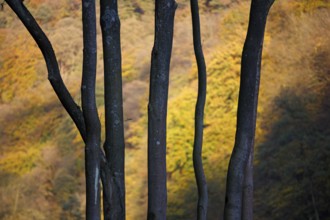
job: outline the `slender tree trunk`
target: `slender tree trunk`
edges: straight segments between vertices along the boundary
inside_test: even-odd
[[[85,161],[86,183],[86,219],[91,220],[100,220],[100,165],[101,161],[100,154],[100,136],[101,128],[96,105],[95,94],[96,66],[97,53],[96,38],[96,25],[95,4],[95,0],[83,0],[82,3],[83,37],[83,43],[84,47],[83,54],[83,70],[81,90],[82,96],[82,104],[83,114],[86,125],[86,130]]]
[[[148,110],[148,220],[161,220],[166,219],[167,194],[166,183],[166,120],[167,110],[168,90],[169,74],[170,60],[172,48],[174,17],[176,6],[175,0],[155,0],[155,37],[152,53],[150,79],[150,88]]]
[[[198,0],[191,0],[191,8],[193,31],[193,37],[195,54],[198,68],[198,94],[195,113],[195,134],[194,138],[193,159],[194,169],[195,175],[198,191],[198,197],[197,212],[198,220],[206,220],[207,216],[208,197],[207,186],[206,180],[203,168],[202,159],[203,128],[204,114],[204,110],[206,98],[206,87],[207,83],[206,78],[206,67],[202,47],[201,41],[199,11],[198,4]]]
[[[100,21],[102,30],[104,60],[104,75],[105,97],[105,116],[106,138],[104,145],[104,149],[106,154],[107,164],[109,172],[107,181],[111,186],[105,187],[106,183],[103,184],[104,196],[104,219],[118,220],[125,219],[125,193],[124,170],[124,136],[123,115],[122,92],[121,59],[120,28],[120,22],[118,14],[117,0],[101,0],[101,17]]]
[[[244,180],[250,181],[249,186],[253,188],[252,178],[253,174],[252,169],[253,147],[255,132],[259,85],[263,41],[267,15],[270,8],[275,0],[252,0],[250,13],[250,17],[247,36],[245,42],[242,55],[241,72],[241,77],[238,108],[237,119],[237,126],[235,144],[229,165],[227,177],[227,184],[225,204],[224,217],[225,220],[247,220],[252,219],[253,215],[242,217],[242,211],[244,208],[244,214],[253,213],[252,207],[252,197],[248,196],[247,198],[243,196]],[[247,168],[249,157],[251,158],[250,164]],[[247,173],[251,177],[245,178]]]

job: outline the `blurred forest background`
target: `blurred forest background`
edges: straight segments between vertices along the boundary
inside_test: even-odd
[[[256,139],[255,172],[255,219],[330,220],[330,37],[330,0],[276,0],[268,19],[264,46]],[[38,47],[9,7],[5,5],[0,17],[0,220],[84,219],[85,196],[83,143],[72,121],[62,107],[47,80],[46,66]],[[221,219],[223,208],[226,172],[234,141],[240,69],[240,59],[247,28],[250,0],[200,0],[203,47],[206,59],[208,76],[208,90],[205,120],[203,159],[209,187],[209,219]],[[153,1],[139,0],[119,0],[119,8],[122,26],[121,33],[122,38],[124,109],[125,113],[127,220],[145,219],[147,206],[147,104],[150,57],[153,40]],[[192,44],[190,9],[189,0],[179,0],[176,13],[173,51],[171,65],[169,97],[167,151],[168,187],[168,220],[194,220],[197,195],[192,163],[193,127],[194,111],[197,89],[197,71]],[[53,44],[65,83],[79,104],[82,66],[82,39],[81,2],[77,0],[25,0],[24,2],[41,25]],[[97,102],[100,116],[104,126],[103,71],[101,33],[98,28]]]

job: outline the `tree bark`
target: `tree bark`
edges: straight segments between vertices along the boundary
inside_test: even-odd
[[[166,120],[167,110],[168,90],[169,74],[170,60],[172,48],[173,34],[174,18],[176,6],[177,6],[174,0],[155,0],[155,36],[151,62],[150,81],[149,103],[148,106],[148,220],[161,220],[166,219],[167,194],[166,183]]]
[[[86,133],[85,124],[82,112],[79,106],[75,102],[65,85],[60,74],[59,66],[52,46],[49,40],[34,18],[25,6],[21,0],[6,0],[7,3],[16,14],[22,22],[29,32],[34,39],[41,51],[44,57],[47,66],[48,74],[48,78],[56,94],[63,106],[66,110],[74,122],[78,129],[85,142],[86,137]]]
[[[121,54],[120,31],[120,22],[118,14],[117,0],[101,0],[101,18],[100,20],[102,32],[104,61],[104,76],[105,98],[105,117],[106,139],[104,144],[104,148],[106,155],[108,170],[109,172],[107,181],[112,185],[105,188],[106,183],[103,183],[103,188],[105,197],[103,198],[104,204],[104,219],[118,220],[125,219],[125,192],[124,169],[124,137],[123,114],[122,87]],[[108,199],[107,195],[111,196]]]
[[[101,128],[96,105],[95,94],[96,66],[97,53],[96,38],[96,25],[95,2],[94,0],[83,0],[82,3],[83,37],[83,44],[84,48],[83,53],[83,70],[81,90],[82,96],[82,106],[83,114],[86,125],[86,129],[85,160],[86,184],[86,219],[91,220],[100,220],[100,165],[101,161],[100,154],[100,136]]]
[[[202,47],[200,29],[199,9],[198,4],[198,0],[191,0],[191,12],[192,16],[193,36],[195,54],[198,68],[198,94],[196,106],[195,111],[195,134],[194,139],[193,158],[193,162],[195,175],[198,191],[198,195],[197,214],[198,220],[206,220],[207,216],[208,197],[207,186],[206,180],[203,168],[202,157],[203,132],[204,110],[206,98],[206,87],[207,83],[206,76],[206,67]]]
[[[252,219],[253,215],[242,217],[242,210],[244,210],[244,214],[253,213],[253,208],[251,196],[243,197],[244,180],[250,181],[249,185],[253,188],[253,170],[252,172],[253,164],[253,147],[255,132],[259,85],[263,41],[266,22],[268,11],[275,0],[252,0],[250,13],[250,17],[247,35],[243,49],[241,65],[241,77],[238,108],[237,117],[237,127],[235,140],[235,144],[229,165],[227,177],[227,184],[225,204],[224,217],[225,220],[247,220]],[[247,168],[249,157],[251,158],[250,164]],[[248,172],[251,177],[245,178]]]
[[[254,153],[253,155],[254,149],[253,150],[253,145],[252,143],[252,148],[249,157],[245,172],[244,178],[243,189],[243,196],[242,215],[242,220],[253,220],[253,192],[254,188],[253,181],[253,161]]]

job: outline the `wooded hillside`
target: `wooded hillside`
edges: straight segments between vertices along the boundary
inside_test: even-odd
[[[330,100],[330,2],[326,0],[276,0],[268,18],[264,46],[256,137],[255,168],[255,220],[270,219],[274,220],[291,219],[330,219]],[[0,13],[0,219],[8,220],[51,219],[84,219],[84,146],[76,128],[56,97],[47,79],[47,70],[39,49],[21,23],[7,5]],[[244,0],[204,0],[200,2],[203,47],[207,66],[208,88],[205,115],[203,161],[209,188],[209,220],[218,219],[222,216],[227,168],[234,142],[239,83],[241,54],[246,33],[250,1]],[[151,50],[153,39],[153,2],[141,0],[119,0],[119,13],[121,20],[125,136],[126,140],[126,206],[128,220],[147,218],[147,104]],[[197,92],[197,73],[192,42],[189,0],[178,1],[175,21],[173,50],[171,63],[167,134],[168,220],[195,220],[195,203],[197,196],[192,161],[194,109]],[[77,0],[24,0],[26,4],[50,38],[56,53],[64,81],[79,104],[82,66],[82,39],[81,2]],[[97,102],[102,125],[104,127],[103,79],[103,69],[100,26],[98,27]]]

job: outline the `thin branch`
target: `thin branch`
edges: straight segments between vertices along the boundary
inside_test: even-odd
[[[125,219],[125,191],[124,168],[124,155],[125,151],[124,144],[123,108],[122,93],[121,47],[120,38],[120,22],[118,12],[117,0],[100,0],[101,10],[101,16],[100,20],[102,32],[104,61],[104,76],[105,98],[105,117],[106,139],[104,144],[104,148],[106,155],[108,169],[110,173],[107,177],[111,179],[106,180],[111,183],[111,193],[105,192],[110,190],[109,187],[102,187],[106,195],[111,195],[111,197],[104,197],[104,218],[111,220],[121,220]]]
[[[246,189],[253,188],[253,175],[252,171],[253,165],[253,148],[255,133],[260,75],[263,39],[268,12],[274,0],[252,0],[250,13],[250,17],[247,35],[243,49],[241,65],[241,77],[237,118],[237,127],[235,140],[235,144],[228,168],[226,193],[224,217],[225,220],[252,220],[253,216],[252,193],[244,193],[244,185],[250,185]],[[248,166],[249,157],[251,161]],[[244,198],[244,194],[249,196]],[[246,177],[247,173],[249,177]]]
[[[7,3],[16,14],[22,22],[32,36],[39,47],[43,55],[46,62],[48,73],[48,78],[56,94],[63,106],[66,110],[74,122],[78,129],[84,141],[86,138],[86,132],[84,120],[82,112],[79,106],[75,102],[66,87],[62,79],[56,57],[53,49],[51,44],[49,40],[34,18],[22,2],[22,0],[6,0]]]
[[[100,145],[101,127],[98,115],[95,96],[96,66],[97,59],[96,32],[96,25],[95,0],[83,0],[82,3],[83,37],[83,43],[84,47],[83,54],[83,70],[81,90],[83,115],[86,123],[86,129],[85,162],[86,184],[86,220],[100,220],[100,168],[101,164]]]
[[[191,8],[193,31],[193,37],[195,54],[198,68],[198,94],[195,113],[195,132],[193,154],[193,161],[196,181],[198,189],[198,197],[197,214],[198,220],[206,220],[207,216],[208,197],[207,186],[206,180],[203,168],[202,157],[203,132],[204,110],[206,98],[206,87],[207,83],[206,74],[206,67],[202,47],[200,29],[200,22],[199,15],[198,0],[191,0]]]
[[[149,102],[148,107],[148,220],[165,220],[166,218],[167,195],[166,182],[166,127],[167,105],[168,96],[169,74],[170,60],[172,48],[173,34],[174,17],[176,6],[177,6],[174,0],[155,0],[155,36],[151,62]]]

